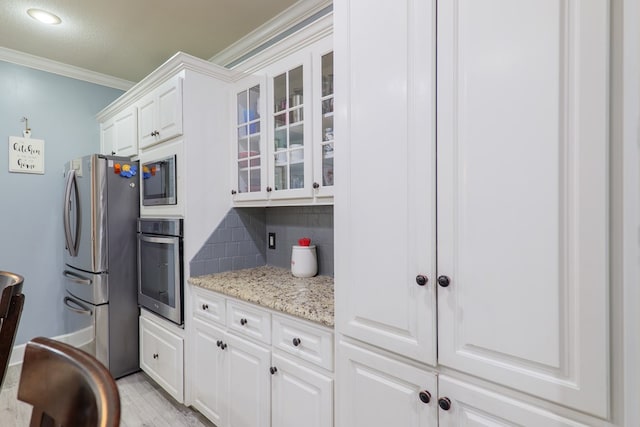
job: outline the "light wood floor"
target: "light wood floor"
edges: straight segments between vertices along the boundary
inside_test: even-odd
[[[122,414],[120,427],[216,427],[197,412],[179,404],[169,396],[142,372],[139,372],[117,380],[118,387],[120,392]],[[0,426],[25,427],[29,425],[31,406],[17,400],[17,388],[19,372],[10,369],[0,394]]]

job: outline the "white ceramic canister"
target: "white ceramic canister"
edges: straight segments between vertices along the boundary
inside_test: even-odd
[[[317,273],[317,264],[316,245],[304,246],[293,245],[292,249],[291,264],[291,271],[294,276],[299,277],[314,277]]]

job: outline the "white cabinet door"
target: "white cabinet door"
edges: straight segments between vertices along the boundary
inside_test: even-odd
[[[166,140],[182,134],[183,122],[182,112],[183,108],[182,86],[183,80],[181,76],[176,76],[171,79],[156,89],[157,101],[157,120],[156,124],[158,133],[157,138],[158,142]]]
[[[414,427],[434,427],[438,425],[437,376],[427,371],[372,351],[341,341],[338,346],[338,356],[336,377],[340,380],[337,384],[338,389],[336,425],[342,427],[376,427],[391,426]]]
[[[269,427],[270,421],[271,389],[270,385],[271,375],[269,370],[270,366],[271,353],[269,349],[232,334],[226,333],[224,341],[227,366],[227,390],[226,395],[228,408],[226,414],[227,422],[223,424],[228,427]]]
[[[140,317],[140,365],[143,370],[179,402],[183,402],[183,340],[154,322],[144,317]]]
[[[441,399],[447,399],[450,405],[448,410],[439,409],[439,427],[530,427],[586,427],[587,425],[562,417],[540,408],[535,407],[500,394],[483,389],[446,376],[440,375],[439,380],[439,395]]]
[[[325,375],[295,362],[292,358],[278,355],[274,353],[272,357],[272,364],[275,369],[271,378],[272,394],[272,427],[297,427],[303,425],[307,427],[333,427],[333,380]]]
[[[267,154],[266,133],[265,127],[266,121],[266,81],[265,77],[251,76],[237,82],[234,92],[233,105],[236,112],[233,127],[235,136],[232,165],[232,197],[234,201],[267,200],[267,169],[269,163]]]
[[[115,140],[116,136],[115,125],[115,119],[111,119],[106,122],[100,124],[101,131],[101,153],[107,155],[111,155],[115,154]]]
[[[139,147],[142,148],[148,147],[156,142],[155,131],[155,119],[156,99],[154,93],[150,93],[143,98],[138,104],[138,139]]]
[[[127,109],[115,117],[115,125],[116,131],[114,147],[115,154],[119,156],[133,156],[138,154],[137,131],[137,110],[135,106],[127,108]]]
[[[193,406],[219,427],[225,425],[223,411],[226,406],[225,402],[227,398],[225,391],[227,376],[225,370],[225,352],[218,343],[224,339],[224,331],[193,318],[193,341],[192,348],[193,366],[191,373],[193,380],[191,386]]]
[[[409,0],[372,3],[367,0],[348,0],[335,4],[335,38],[340,41],[335,50],[336,93],[342,103],[336,111],[336,133],[345,144],[338,144],[335,162],[340,172],[335,192],[335,216],[336,326],[342,333],[414,359],[434,365],[436,361],[435,200],[435,68],[435,1]],[[383,32],[379,23],[385,23]]]
[[[448,286],[438,288],[438,363],[601,417],[609,414],[608,211],[608,42],[609,2],[594,0],[558,2],[554,1],[467,0],[438,2],[438,275],[448,277]]]
[[[308,198],[312,196],[312,123],[313,119],[312,110],[311,57],[307,51],[299,51],[278,62],[278,68],[269,70],[267,75],[270,100],[268,104],[270,130],[268,139],[269,167],[268,177],[269,185],[267,190],[270,199]]]
[[[182,75],[177,75],[162,84],[144,97],[137,103],[138,113],[138,142],[140,148],[145,148],[149,146],[172,138],[182,134],[183,124],[183,105],[182,88],[183,80]]]

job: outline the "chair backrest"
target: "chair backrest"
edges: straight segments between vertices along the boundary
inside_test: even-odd
[[[47,338],[37,337],[27,343],[18,390],[18,399],[34,406],[30,426],[103,427],[117,427],[120,423],[120,397],[115,381],[105,366],[88,353],[61,342]]]
[[[24,280],[22,276],[12,273],[4,271],[0,271],[0,372],[0,387],[2,386],[8,366],[24,303],[24,294],[22,294],[22,289]]]

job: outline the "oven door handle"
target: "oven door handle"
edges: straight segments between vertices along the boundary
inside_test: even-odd
[[[139,238],[140,240],[151,243],[172,244],[178,243],[179,239],[178,237],[168,237],[152,236],[141,234],[140,233]]]
[[[64,300],[65,307],[69,310],[79,314],[85,314],[90,316],[93,314],[91,310],[83,304],[74,299],[67,296]]]
[[[68,270],[64,270],[63,272],[63,276],[76,283],[86,285],[90,285],[92,284],[92,280],[72,272]]]

